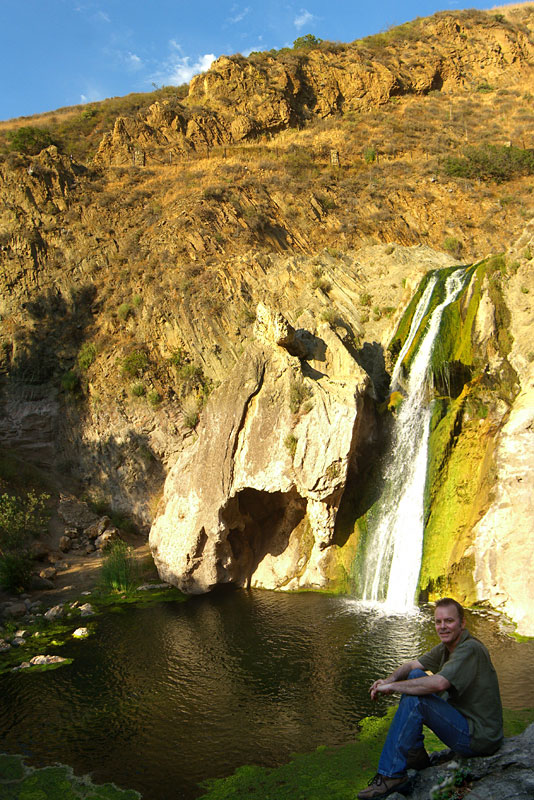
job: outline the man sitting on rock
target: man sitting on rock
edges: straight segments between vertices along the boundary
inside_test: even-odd
[[[383,798],[400,789],[405,782],[407,769],[421,769],[431,764],[424,746],[423,724],[427,725],[448,747],[463,756],[490,755],[498,749],[503,739],[502,709],[497,676],[486,647],[469,633],[465,626],[463,607],[452,598],[443,598],[435,604],[435,627],[441,643],[417,659],[404,663],[386,678],[376,680],[370,688],[371,699],[375,700],[379,694],[402,693],[402,698],[388,733],[380,758],[377,773],[368,786],[356,796],[362,800]]]

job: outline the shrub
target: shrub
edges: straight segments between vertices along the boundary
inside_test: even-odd
[[[79,368],[83,371],[87,370],[94,362],[96,358],[96,348],[94,344],[87,342],[85,342],[81,347],[78,353],[77,360]]]
[[[32,538],[46,530],[46,526],[50,515],[47,506],[49,495],[43,493],[38,495],[31,491],[24,497],[20,497],[4,494],[0,496],[0,584],[10,591],[19,591],[27,588],[32,570],[32,561],[29,550],[29,546]]]
[[[148,356],[142,351],[133,351],[122,360],[121,369],[121,373],[123,376],[136,377],[144,373],[148,366]]]
[[[498,182],[509,180],[518,175],[528,175],[534,173],[534,151],[526,150],[513,146],[482,145],[467,147],[462,157],[448,156],[443,163],[443,168],[446,174],[453,177],[460,177],[472,179],[491,180]]]
[[[72,393],[76,392],[80,384],[80,380],[78,374],[73,370],[68,370],[61,378],[61,383],[62,389],[66,392]]]
[[[117,311],[117,315],[122,321],[126,321],[132,312],[130,304],[125,302],[118,307]]]
[[[22,126],[16,130],[8,132],[9,148],[13,151],[27,155],[37,155],[45,148],[55,143],[49,131],[45,129],[32,126]]]
[[[101,572],[101,580],[102,584],[108,591],[127,592],[131,592],[135,590],[139,579],[139,572],[137,563],[133,554],[133,550],[123,540],[119,540],[112,543],[104,557]]]
[[[291,382],[289,396],[289,404],[291,412],[294,414],[298,413],[302,404],[312,396],[312,391],[310,387],[305,385],[302,380],[296,380]]]
[[[162,402],[162,397],[160,393],[156,390],[152,390],[147,394],[147,399],[150,405],[154,407],[158,406]]]
[[[145,395],[146,391],[144,384],[140,383],[135,383],[130,387],[130,391],[133,396],[137,397],[141,397]]]
[[[371,146],[364,148],[363,155],[364,159],[367,164],[370,164],[376,161],[377,157],[377,152],[375,148]]]
[[[449,236],[444,239],[443,244],[443,248],[453,256],[458,257],[462,248],[462,244],[456,237]]]
[[[290,433],[285,437],[284,444],[293,459],[295,454],[298,442],[297,438],[294,434]]]

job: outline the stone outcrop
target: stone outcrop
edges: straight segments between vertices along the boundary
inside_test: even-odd
[[[369,424],[365,412],[365,396],[370,387],[368,376],[363,372],[338,336],[324,323],[315,330],[293,330],[278,312],[270,314],[264,306],[258,307],[257,339],[210,400],[199,428],[197,441],[179,457],[167,478],[163,513],[156,519],[150,534],[150,545],[161,577],[187,592],[201,592],[223,583],[287,589],[324,586],[322,564],[325,551],[332,542],[336,515],[363,425]],[[307,349],[307,361],[302,361],[290,351]]]
[[[192,79],[186,99],[159,101],[135,118],[118,118],[112,132],[105,135],[96,154],[95,163],[121,165],[135,163],[136,148],[150,156],[151,163],[166,162],[174,156],[239,142],[299,125],[314,116],[324,118],[340,113],[357,112],[383,105],[393,97],[426,94],[431,91],[470,87],[480,82],[498,82],[506,72],[506,80],[520,81],[529,76],[533,46],[526,31],[518,31],[497,24],[495,18],[480,13],[474,26],[472,15],[452,14],[438,15],[424,22],[424,32],[417,21],[400,29],[397,36],[388,38],[377,48],[363,42],[290,53],[280,58],[265,52],[246,59],[241,56],[223,56],[216,60],[207,72]]]
[[[530,800],[534,795],[534,725],[530,725],[522,734],[514,737],[506,738],[497,753],[491,756],[463,759],[452,761],[425,769],[418,773],[412,772],[412,783],[402,794],[395,792],[390,795],[390,800],[426,800],[437,795],[440,789],[450,792],[456,790],[461,793],[464,786],[468,789],[465,796],[473,800]],[[464,796],[464,794],[452,795],[441,794],[437,796]],[[454,783],[458,777],[458,784]]]

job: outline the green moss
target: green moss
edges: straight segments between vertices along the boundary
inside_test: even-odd
[[[321,746],[311,753],[294,755],[289,763],[276,768],[266,768],[250,765],[238,768],[234,774],[224,779],[206,781],[203,785],[207,791],[198,800],[233,800],[246,797],[250,800],[353,800],[357,791],[365,786],[375,772],[379,757],[395,708],[391,707],[383,718],[369,717],[360,722],[360,729],[354,742],[336,748]],[[504,709],[505,736],[518,735],[534,718],[534,709],[511,711]],[[445,747],[433,733],[425,728],[425,745],[429,751],[440,750]]]
[[[3,800],[57,800],[125,800],[140,800],[141,795],[133,790],[123,790],[110,783],[99,786],[93,784],[88,777],[79,778],[74,775],[70,767],[63,765],[38,769],[28,766],[24,763],[23,756],[16,756],[0,754],[0,793]]]

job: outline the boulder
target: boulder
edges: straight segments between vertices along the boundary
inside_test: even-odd
[[[199,427],[197,441],[181,454],[166,481],[163,513],[156,519],[150,534],[150,544],[161,579],[189,593],[201,593],[221,583],[282,589],[326,586],[325,552],[332,543],[336,515],[365,418],[365,398],[371,383],[336,333],[326,323],[307,333],[308,362],[302,362],[286,345],[295,338],[280,313],[259,308],[257,330],[262,339],[251,346],[223,384],[212,395]]]
[[[28,609],[23,601],[18,602],[9,602],[3,605],[2,609],[2,613],[4,617],[9,618],[20,618],[26,615]]]
[[[86,503],[71,495],[65,494],[61,494],[60,500],[57,511],[67,526],[76,529],[84,529],[98,521],[99,516],[90,510]]]
[[[410,771],[411,783],[401,794],[397,792],[390,795],[390,800],[426,800],[430,797],[441,796],[457,796],[452,794],[453,789],[458,792],[458,796],[463,796],[461,783],[469,783],[470,789],[466,796],[471,800],[530,800],[534,795],[534,724],[531,724],[521,735],[505,739],[501,748],[492,756],[469,758],[462,758],[422,770],[418,773]],[[455,785],[455,780],[459,780],[459,785]],[[466,778],[462,782],[462,774]]]
[[[54,583],[49,579],[34,574],[30,578],[29,586],[30,590],[35,591],[48,590],[54,588]]]
[[[120,535],[118,529],[114,527],[110,527],[95,539],[94,544],[97,549],[102,549],[112,542],[120,539]]]
[[[104,516],[96,522],[84,529],[83,533],[88,539],[92,540],[96,539],[103,534],[106,529],[111,525],[111,521],[109,517]]]

